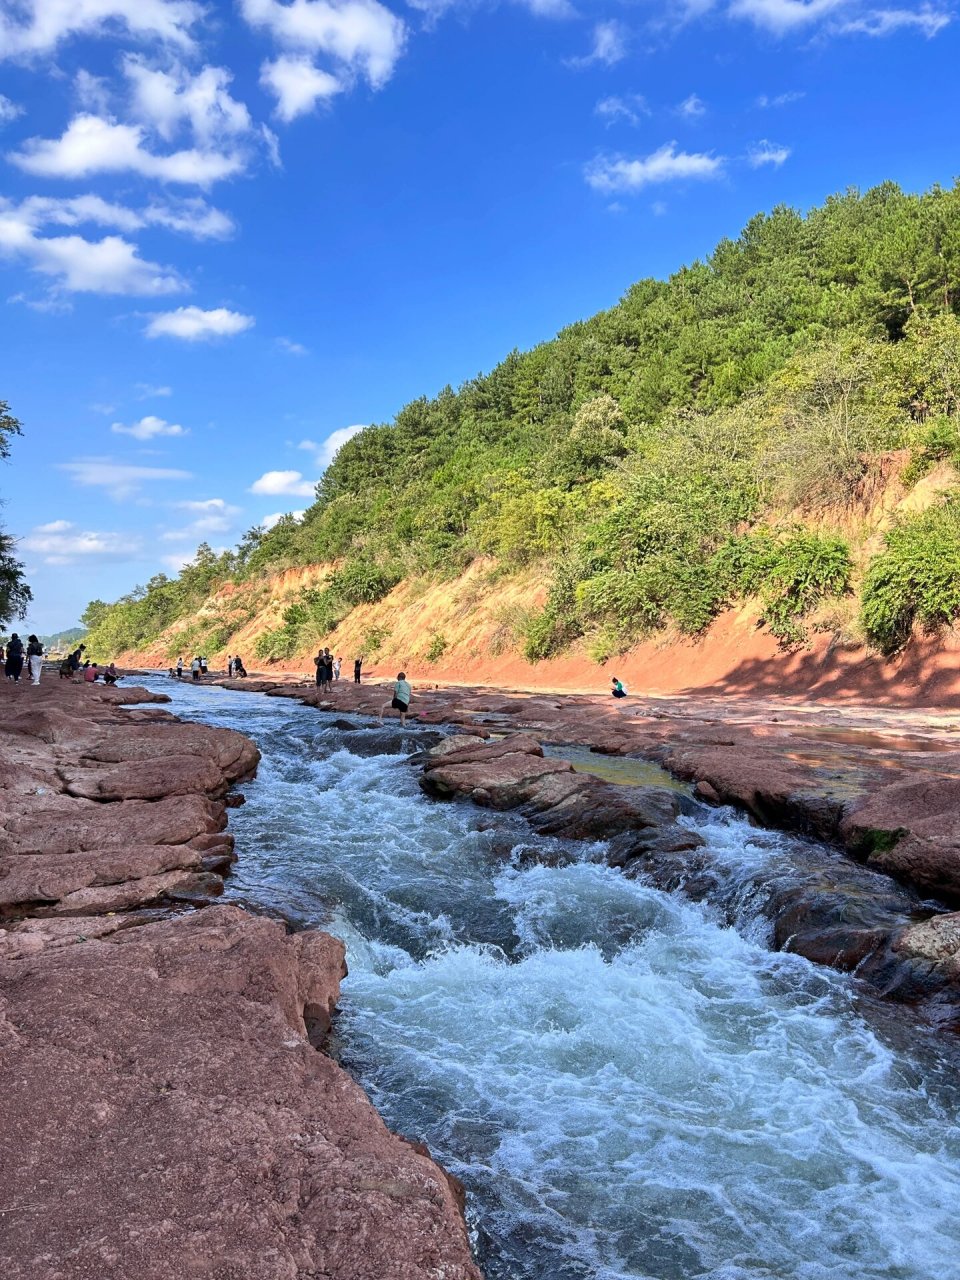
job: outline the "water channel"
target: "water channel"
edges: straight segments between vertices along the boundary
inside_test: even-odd
[[[404,755],[380,753],[397,735],[342,733],[315,711],[287,700],[184,685],[160,677],[143,682],[169,695],[179,716],[241,730],[256,740],[264,756],[258,776],[229,820],[240,857],[227,896],[301,925],[320,924],[346,941],[350,969],[331,1049],[366,1089],[392,1129],[422,1140],[466,1185],[477,1256],[489,1280],[929,1280],[956,1274],[960,1252],[960,1093],[955,1040],[926,1031],[907,1011],[876,1002],[854,979],[768,949],[769,925],[743,904],[733,928],[726,914],[627,878],[596,860],[597,847],[537,840],[517,818],[424,799]],[[756,831],[727,811],[687,819],[731,867],[777,865],[785,855],[776,835]],[[566,854],[547,866],[535,860],[542,852]]]

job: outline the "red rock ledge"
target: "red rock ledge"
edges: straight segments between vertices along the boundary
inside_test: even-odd
[[[358,1085],[310,1042],[327,1030],[344,969],[342,944],[320,931],[288,935],[282,925],[224,904],[194,912],[183,904],[215,894],[233,845],[224,832],[226,790],[255,770],[258,752],[241,734],[178,722],[161,711],[121,711],[118,703],[157,701],[142,690],[111,691],[48,680],[39,688],[7,686],[0,701],[0,749],[7,769],[0,801],[0,1127],[0,1262],[5,1280],[307,1280],[427,1280],[481,1280],[472,1260],[455,1184],[427,1156],[387,1130]]]

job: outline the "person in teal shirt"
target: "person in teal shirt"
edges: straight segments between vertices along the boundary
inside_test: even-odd
[[[613,676],[612,683],[612,688],[611,692],[613,697],[618,699],[627,697],[626,691],[621,681],[617,678]]]
[[[383,717],[386,709],[396,709],[400,714],[401,727],[405,727],[406,720],[412,695],[412,685],[407,681],[405,672],[400,671],[396,680],[391,701],[382,705],[380,713],[379,722],[383,725]]]

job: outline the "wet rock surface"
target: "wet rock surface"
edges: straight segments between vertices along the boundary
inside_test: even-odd
[[[14,686],[0,704],[0,750],[9,770],[0,800],[0,1126],[16,1138],[0,1162],[0,1265],[11,1280],[174,1280],[184,1276],[268,1280],[301,1277],[477,1280],[455,1185],[424,1153],[387,1130],[359,1087],[317,1047],[328,1029],[344,969],[342,944],[318,931],[289,934],[282,925],[231,906],[210,906],[235,855],[225,821],[229,787],[253,776],[260,754],[243,734],[178,721],[150,704],[164,699],[134,688],[109,689],[46,679],[39,688]]]

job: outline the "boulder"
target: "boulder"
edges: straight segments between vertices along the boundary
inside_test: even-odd
[[[324,934],[287,934],[280,924],[220,905],[198,913],[122,929],[83,923],[87,933],[59,934],[66,921],[12,934],[21,951],[0,947],[0,1126],[16,1136],[17,1159],[0,1162],[0,1202],[5,1210],[0,1255],[5,1280],[171,1280],[171,1276],[279,1280],[318,1275],[337,1280],[479,1280],[453,1186],[428,1156],[388,1131],[357,1084],[311,1043],[329,1023],[343,969],[343,945]]]

